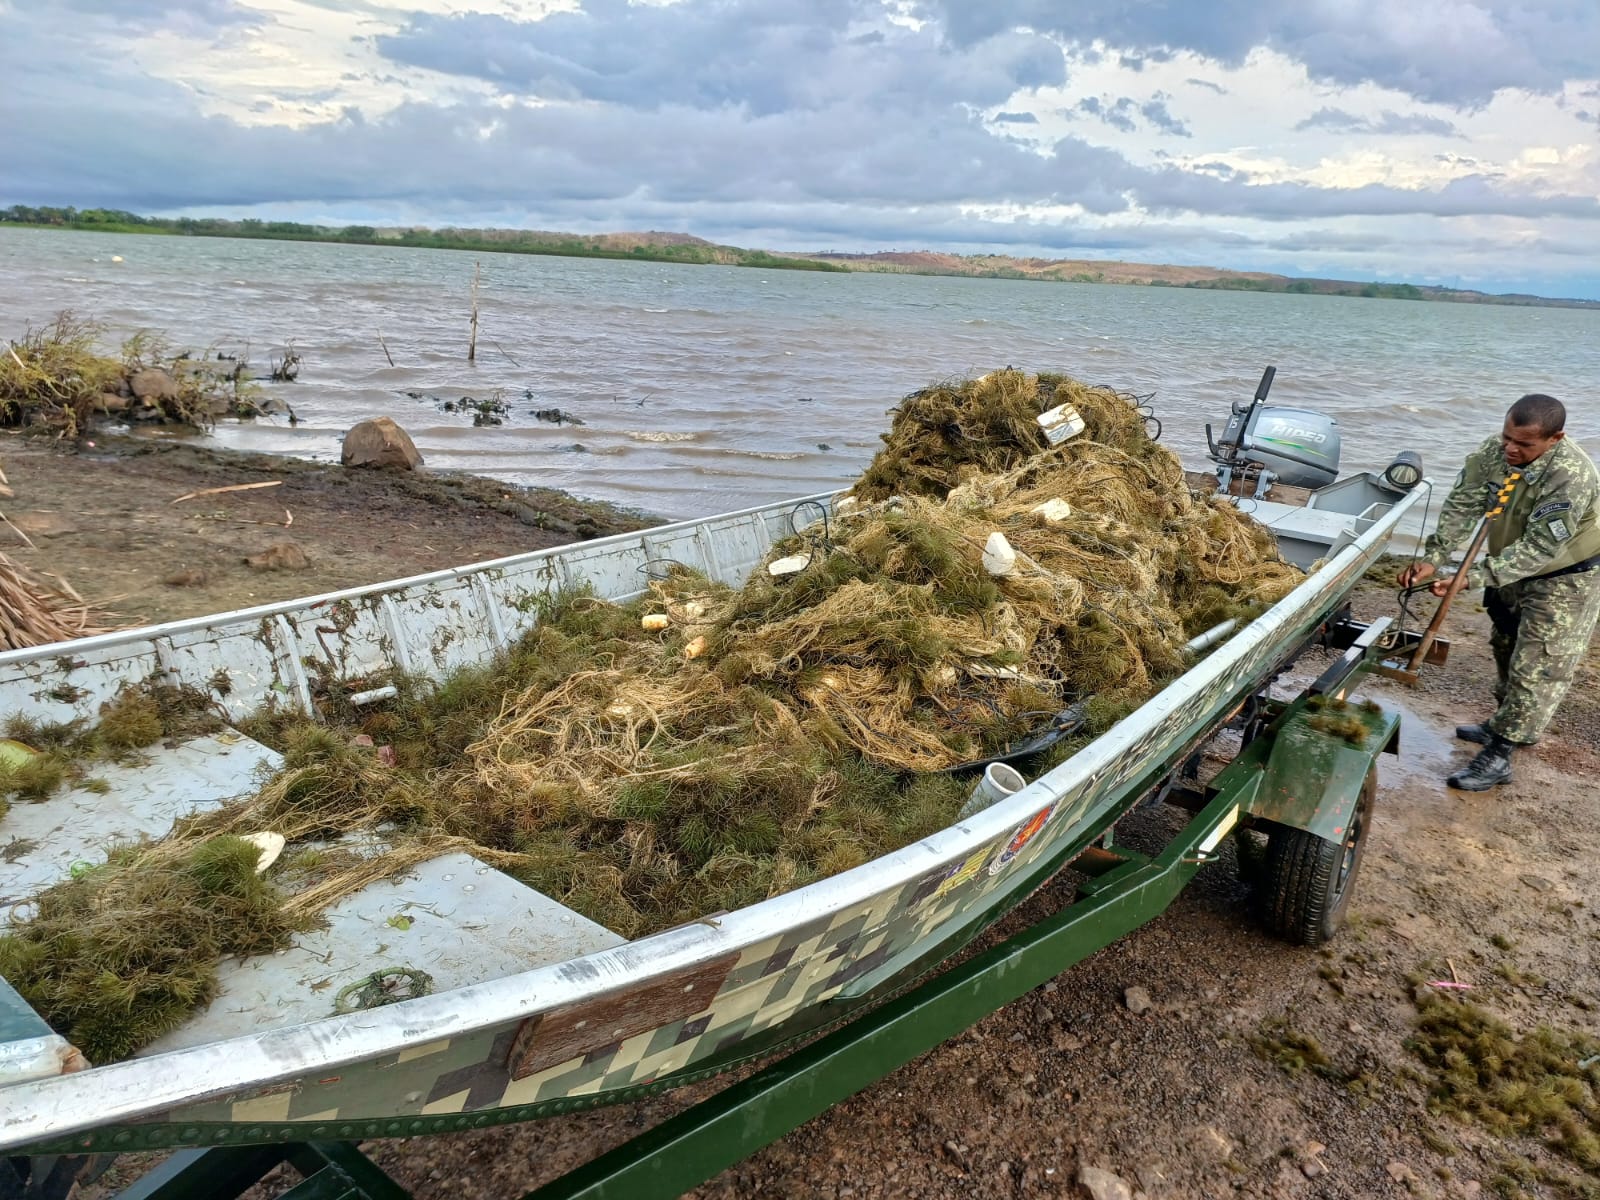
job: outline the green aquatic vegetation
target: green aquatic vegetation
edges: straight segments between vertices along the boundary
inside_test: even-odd
[[[772,554],[806,554],[801,572],[778,579],[760,568],[741,589],[725,588],[671,562],[652,563],[638,599],[612,604],[581,589],[527,596],[540,621],[507,652],[436,683],[393,676],[394,697],[359,709],[336,679],[313,680],[315,713],[261,712],[239,728],[283,754],[283,765],[250,797],[185,821],[158,847],[118,856],[59,893],[5,957],[62,1025],[84,1031],[101,1053],[125,1054],[210,995],[214,976],[169,952],[184,921],[196,926],[196,955],[258,951],[347,893],[447,849],[463,849],[629,938],[737,908],[857,866],[951,825],[971,787],[972,765],[1012,746],[1074,703],[1086,713],[1083,729],[1025,766],[1042,770],[1110,727],[1186,667],[1187,628],[1213,615],[1221,591],[1245,605],[1270,602],[1299,580],[1236,510],[1189,494],[1177,459],[1147,437],[1139,411],[1118,393],[1007,371],[907,400],[873,478],[902,499],[874,504],[864,480],[855,509],[795,533]],[[95,722],[26,731],[77,780],[89,761],[126,759],[161,737],[187,736],[212,716],[206,706],[148,687],[114,698]],[[64,929],[102,902],[119,904],[118,943],[107,932],[95,952],[135,973],[139,986],[95,984]],[[271,830],[291,845],[272,877],[295,890],[286,899],[245,869],[255,861],[237,835]],[[1087,437],[1043,451],[1038,414],[1069,397],[1085,415]],[[385,853],[360,859],[305,846],[357,831],[385,840]],[[1001,529],[1017,554],[1015,571],[997,577],[982,562],[987,538]],[[91,995],[74,1009],[72,986]],[[137,964],[116,957],[142,946]]]
[[[216,838],[197,844],[147,844],[116,848],[105,862],[35,896],[34,911],[0,937],[0,972],[50,1024],[95,1063],[117,1060],[177,1027],[215,992],[217,963],[223,955],[261,953],[283,946],[294,931],[309,927],[310,918],[292,918],[283,908],[276,889],[254,873],[259,850],[238,838]]]
[[[3,735],[35,753],[22,758],[23,750],[0,763],[0,799],[43,801],[68,784],[102,794],[109,785],[89,772],[95,764],[138,762],[138,753],[164,738],[184,739],[220,729],[223,725],[200,692],[152,683],[125,688],[100,706],[96,720],[76,719],[59,724],[15,714],[6,721]]]
[[[1436,1111],[1478,1123],[1498,1135],[1534,1137],[1575,1166],[1590,1174],[1600,1171],[1600,1038],[1544,1025],[1522,1032],[1473,1002],[1429,997],[1421,1003],[1416,1031],[1406,1045],[1431,1071],[1429,1106]]]

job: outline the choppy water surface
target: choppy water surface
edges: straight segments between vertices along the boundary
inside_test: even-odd
[[[67,308],[105,323],[110,340],[139,328],[158,329],[179,345],[247,352],[258,370],[289,341],[304,358],[298,383],[275,386],[301,422],[223,423],[212,436],[226,446],[336,459],[342,434],[356,420],[388,414],[409,430],[431,467],[458,468],[616,501],[674,517],[698,516],[846,484],[867,464],[896,399],[926,382],[1006,366],[1052,370],[1152,396],[1169,444],[1194,466],[1204,461],[1203,423],[1223,421],[1230,401],[1250,394],[1265,363],[1279,367],[1272,400],[1325,410],[1341,421],[1347,467],[1380,467],[1401,447],[1418,448],[1435,476],[1452,474],[1461,453],[1497,427],[1507,402],[1527,391],[1548,391],[1569,403],[1572,433],[1600,448],[1600,312],[936,277],[823,274],[391,248],[0,229],[0,340]],[[503,426],[474,428],[470,414],[445,412],[432,400],[498,396],[510,407]],[[478,361],[465,362],[473,263],[482,263]],[[539,422],[531,412],[554,407],[581,418],[582,426]]]

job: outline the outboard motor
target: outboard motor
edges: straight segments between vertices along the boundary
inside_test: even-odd
[[[1275,367],[1268,365],[1251,402],[1233,402],[1229,420],[1220,440],[1214,439],[1211,425],[1206,426],[1207,440],[1221,491],[1228,492],[1236,479],[1255,478],[1255,497],[1262,498],[1273,483],[1315,490],[1336,480],[1341,452],[1341,437],[1336,419],[1311,410],[1263,405],[1275,376]]]

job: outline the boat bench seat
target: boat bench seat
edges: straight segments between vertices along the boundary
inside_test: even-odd
[[[284,951],[220,963],[218,995],[206,1009],[141,1052],[151,1054],[316,1019],[410,995],[450,990],[585,955],[623,943],[625,939],[463,852],[451,852],[415,865],[393,878],[374,882],[328,908],[324,926],[301,935]],[[0,828],[0,929],[30,912],[29,898],[86,866],[100,863],[117,843],[164,837],[181,817],[209,811],[256,790],[265,774],[282,765],[278,753],[231,729],[177,744],[151,747],[136,764],[106,766],[96,772],[104,789],[62,788],[43,802],[15,802]],[[382,846],[370,841],[356,849],[369,854]]]
[[[416,865],[396,877],[375,882],[335,903],[324,914],[326,927],[296,936],[292,947],[275,953],[222,962],[217,996],[205,1011],[140,1052],[151,1054],[310,1021],[412,995],[452,990],[578,957],[621,944],[625,939],[467,854],[455,851]]]
[[[263,773],[280,767],[281,757],[266,746],[230,729],[173,745],[157,745],[141,752],[137,764],[96,766],[94,777],[104,782],[104,791],[66,786],[39,802],[15,801],[0,823],[0,929],[31,911],[26,899],[70,876],[75,867],[99,865],[114,846],[143,838],[156,839],[167,834],[179,818],[213,810],[256,789]]]

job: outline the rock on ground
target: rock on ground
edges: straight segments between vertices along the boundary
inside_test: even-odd
[[[134,396],[139,400],[147,403],[178,398],[180,394],[179,384],[167,371],[156,368],[148,368],[134,373],[129,380],[129,386]]]
[[[386,468],[411,470],[422,464],[423,459],[408,434],[390,418],[382,417],[376,419],[360,422],[349,430],[342,443],[341,462],[346,467]]]
[[[259,553],[248,556],[244,560],[247,566],[257,570],[282,570],[297,571],[306,569],[311,565],[304,550],[299,544],[289,539],[283,539],[271,544]]]
[[[1128,1184],[1114,1173],[1088,1165],[1079,1168],[1078,1181],[1089,1193],[1093,1200],[1132,1200],[1132,1191]]]

